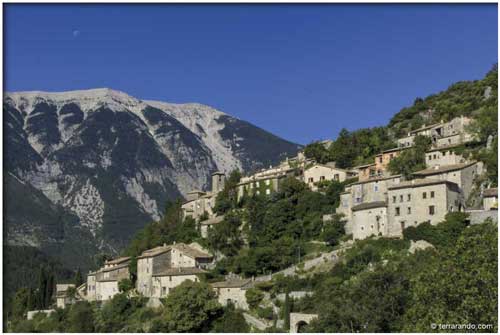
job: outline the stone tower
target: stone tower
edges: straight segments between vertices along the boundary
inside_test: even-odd
[[[215,193],[220,192],[224,188],[226,177],[224,173],[219,171],[212,173],[212,192]]]

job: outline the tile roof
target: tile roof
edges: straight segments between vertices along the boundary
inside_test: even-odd
[[[352,207],[352,211],[356,211],[370,209],[374,208],[387,207],[387,203],[384,201],[377,201],[373,202],[363,203]]]
[[[442,173],[447,172],[460,170],[475,164],[478,162],[473,161],[475,162],[457,164],[438,166],[429,168],[415,172],[414,175],[430,175]]]
[[[172,248],[177,250],[188,256],[192,257],[193,258],[212,258],[212,255],[211,255],[200,250],[198,250],[183,243],[179,243],[171,246]]]
[[[178,268],[166,268],[151,275],[156,277],[163,276],[177,276],[190,275],[194,275],[199,274],[207,272],[206,271],[202,269],[194,267],[182,267]]]
[[[171,250],[171,246],[164,245],[143,251],[140,256],[136,257],[139,259],[145,258],[152,257],[162,254],[170,250]]]
[[[105,264],[120,264],[122,263],[130,260],[130,257],[120,257],[118,258],[106,261]]]
[[[483,192],[483,197],[496,197],[498,194],[498,188],[491,188],[489,189],[485,189]]]
[[[458,188],[457,184],[446,180],[434,179],[429,179],[425,178],[427,179],[416,179],[399,183],[388,187],[389,190],[418,187],[428,186],[442,184],[448,184],[448,185],[453,187],[454,188]]]

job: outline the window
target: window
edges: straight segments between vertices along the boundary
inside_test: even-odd
[[[335,181],[339,181],[339,174],[335,174],[334,177],[334,179]]]
[[[308,182],[311,183],[315,182],[314,181],[314,179],[315,178],[312,177],[308,178]]]
[[[364,226],[361,226],[361,230],[364,230]]]
[[[270,189],[266,189],[266,195],[268,195],[272,192],[271,191]]]
[[[432,155],[429,155],[428,158],[428,160],[432,160]]]
[[[379,159],[379,163],[382,163],[383,159],[382,161],[382,156],[380,156]]]
[[[435,197],[435,193],[436,192],[432,191],[430,193],[430,198],[434,198]]]
[[[425,192],[422,193],[422,198],[425,199],[427,198],[427,193]]]
[[[402,194],[400,196],[400,202],[403,202],[404,198]]]
[[[431,205],[433,206],[429,206],[429,215],[434,215],[435,213],[435,206]]]
[[[371,230],[375,229],[374,228],[374,225],[371,225]]]
[[[407,194],[407,201],[411,201],[411,194]]]
[[[266,186],[267,185],[270,185],[270,180],[269,179],[265,181]]]
[[[320,176],[320,181],[324,181],[325,180],[325,176]]]
[[[411,207],[408,207],[407,210],[407,214],[411,214]]]
[[[396,196],[393,196],[393,203],[396,203]]]
[[[433,159],[436,159],[437,157],[435,153],[433,156]]]
[[[162,287],[162,295],[165,295],[166,293],[166,287]]]
[[[390,154],[390,160],[394,159],[393,158],[393,154]]]
[[[375,184],[374,187],[374,192],[378,192],[378,185]]]
[[[395,216],[399,216],[400,214],[400,209],[401,208],[397,207],[395,209]]]
[[[172,276],[169,276],[169,280],[171,283],[172,279]]]

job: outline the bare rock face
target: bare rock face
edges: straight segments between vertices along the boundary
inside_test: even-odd
[[[75,235],[76,231],[89,237],[82,242],[89,250],[115,252],[124,246],[138,229],[152,221],[160,219],[166,200],[184,196],[191,189],[208,189],[211,173],[217,170],[228,172],[234,169],[246,171],[276,163],[286,156],[295,155],[300,146],[279,138],[257,127],[205,105],[197,104],[173,104],[155,101],[143,101],[109,88],[58,93],[32,92],[6,93],[4,101],[5,170],[9,175],[9,183],[4,182],[8,194],[12,194],[6,213],[6,243],[34,245],[43,249],[48,244],[64,244],[70,234]],[[47,229],[47,220],[55,221],[54,215],[59,218],[61,229]],[[20,200],[30,209],[28,213],[19,213],[15,204]],[[39,215],[43,206],[50,216]],[[31,194],[23,199],[14,197],[22,194]]]

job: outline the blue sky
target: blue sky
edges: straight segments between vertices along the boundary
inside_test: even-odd
[[[32,90],[59,91],[104,87],[120,90],[139,98],[178,102],[197,102],[210,105],[232,115],[251,122],[284,138],[303,144],[320,139],[334,138],[342,127],[350,129],[383,125],[404,106],[411,105],[415,98],[435,93],[460,80],[480,79],[497,60],[497,5],[173,5],[157,5],[5,5],[4,10],[5,89],[9,91]]]

